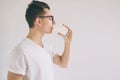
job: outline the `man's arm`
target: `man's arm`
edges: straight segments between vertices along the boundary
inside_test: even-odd
[[[66,68],[69,60],[70,51],[70,47],[72,38],[72,30],[66,26],[64,26],[68,29],[68,33],[65,35],[64,35],[60,33],[58,34],[63,37],[65,41],[65,45],[63,54],[61,56],[57,54],[54,56],[53,61],[54,63],[64,68]]]
[[[23,80],[23,75],[19,74],[18,74],[11,72],[8,71],[7,80]]]

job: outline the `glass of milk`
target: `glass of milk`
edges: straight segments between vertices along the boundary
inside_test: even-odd
[[[68,31],[68,30],[65,26],[64,24],[56,24],[54,27],[53,31],[56,33],[60,33],[64,35],[66,35]]]

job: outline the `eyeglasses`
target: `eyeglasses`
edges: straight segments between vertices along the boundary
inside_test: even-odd
[[[54,16],[43,16],[39,16],[39,18],[49,18],[49,17],[53,20],[51,21],[54,21]]]

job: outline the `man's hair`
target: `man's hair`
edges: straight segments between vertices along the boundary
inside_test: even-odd
[[[29,26],[29,28],[32,28],[34,26],[34,22],[36,18],[40,16],[45,14],[44,8],[45,9],[46,8],[50,10],[50,8],[48,4],[44,2],[38,1],[33,0],[28,6],[28,9],[27,7],[25,17],[27,22]]]

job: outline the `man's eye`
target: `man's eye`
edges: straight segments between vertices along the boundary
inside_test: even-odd
[[[51,16],[49,19],[50,20],[52,20]]]

